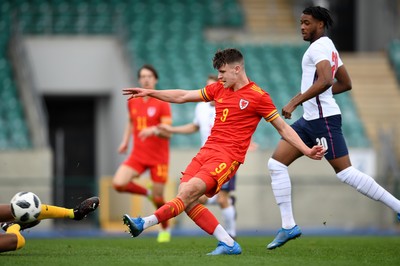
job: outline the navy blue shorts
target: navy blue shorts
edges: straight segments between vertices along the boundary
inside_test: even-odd
[[[306,145],[310,148],[315,145],[321,145],[327,150],[325,156],[326,160],[331,160],[337,158],[348,155],[348,151],[346,143],[341,128],[342,124],[342,120],[341,115],[336,115],[328,117],[307,121],[302,117],[295,122],[291,126],[297,133]]]
[[[222,185],[221,189],[219,190],[227,192],[234,191],[235,189],[235,185],[236,173],[229,181]]]

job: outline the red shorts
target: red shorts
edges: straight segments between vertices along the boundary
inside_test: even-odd
[[[144,172],[149,169],[151,177],[151,180],[156,183],[166,183],[168,179],[169,169],[168,164],[166,163],[152,164],[147,164],[143,163],[136,159],[136,156],[131,156],[123,162],[123,164],[132,168],[140,175]]]
[[[211,197],[216,194],[220,191],[222,185],[231,179],[238,169],[240,165],[239,161],[232,160],[229,156],[217,151],[208,149],[201,149],[199,153],[195,156],[182,174],[181,183],[189,181],[192,177],[196,177],[202,179],[206,184],[206,190],[205,194],[207,197]]]

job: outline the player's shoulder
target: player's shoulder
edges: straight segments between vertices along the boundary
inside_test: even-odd
[[[208,90],[212,89],[216,90],[214,89],[224,89],[223,83],[220,81],[216,81],[216,82],[209,84],[204,87],[204,89]]]
[[[250,82],[250,89],[255,92],[260,94],[264,94],[266,93],[259,85],[254,82]]]
[[[259,85],[252,81],[250,81],[250,83],[245,87],[247,88],[246,91],[248,94],[252,94],[256,97],[261,97],[267,94],[267,92],[262,89]]]
[[[325,36],[324,36],[311,43],[310,48],[310,50],[316,49],[327,48],[335,47],[335,46],[333,42],[329,37]]]

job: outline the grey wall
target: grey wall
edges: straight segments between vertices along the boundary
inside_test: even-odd
[[[400,0],[382,0],[378,1],[372,0],[356,0],[356,14],[357,20],[356,35],[356,51],[383,51],[387,49],[390,41],[394,38],[400,38]]]
[[[97,168],[95,172],[99,175],[106,173],[111,174],[122,159],[116,153],[127,117],[125,97],[121,93],[122,88],[132,85],[132,77],[129,66],[122,51],[121,46],[115,38],[104,36],[87,37],[75,36],[55,36],[47,37],[42,36],[38,37],[29,37],[25,38],[28,55],[39,93],[43,95],[77,96],[82,95],[88,95],[97,97],[96,104],[96,144],[97,155],[96,162]]]

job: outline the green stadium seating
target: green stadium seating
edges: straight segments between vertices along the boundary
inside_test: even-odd
[[[390,61],[392,64],[395,71],[398,82],[400,82],[400,39],[395,39],[389,44],[388,53]]]
[[[154,64],[160,73],[158,89],[180,88],[185,89],[198,89],[204,86],[206,77],[211,73],[215,73],[211,62],[213,53],[220,48],[235,46],[242,50],[246,59],[246,66],[249,78],[257,83],[270,94],[279,111],[299,91],[301,76],[301,60],[307,45],[279,44],[240,45],[232,43],[211,43],[204,38],[203,30],[209,27],[224,27],[228,28],[243,27],[245,22],[244,13],[238,0],[204,0],[200,1],[186,0],[4,0],[0,4],[0,84],[9,82],[11,74],[5,53],[10,34],[11,14],[17,12],[21,30],[31,34],[107,34],[118,33],[122,26],[126,40],[125,46],[136,69],[144,64]],[[338,97],[338,102],[344,110],[343,130],[350,143],[356,146],[368,146],[369,142],[366,136],[361,122],[358,118],[349,93]],[[265,123],[261,123],[253,138],[263,148],[274,148],[280,137],[273,127]],[[172,105],[173,119],[176,125],[192,122],[195,104]],[[186,136],[175,135],[172,139],[172,146],[177,147],[189,147],[200,144],[198,135]],[[24,142],[17,134],[10,143],[19,147],[29,147],[29,143]],[[400,53],[396,42],[391,53],[400,63]],[[8,116],[23,116],[21,106],[15,108]],[[299,107],[293,114],[293,120],[301,116],[302,111]],[[14,125],[24,136],[28,129]],[[0,89],[0,97],[13,93]],[[15,85],[11,82],[11,90],[15,91]],[[11,100],[7,106],[16,105]],[[7,74],[2,74],[2,67]],[[0,148],[2,143],[0,132]],[[5,112],[0,109],[0,115]]]

